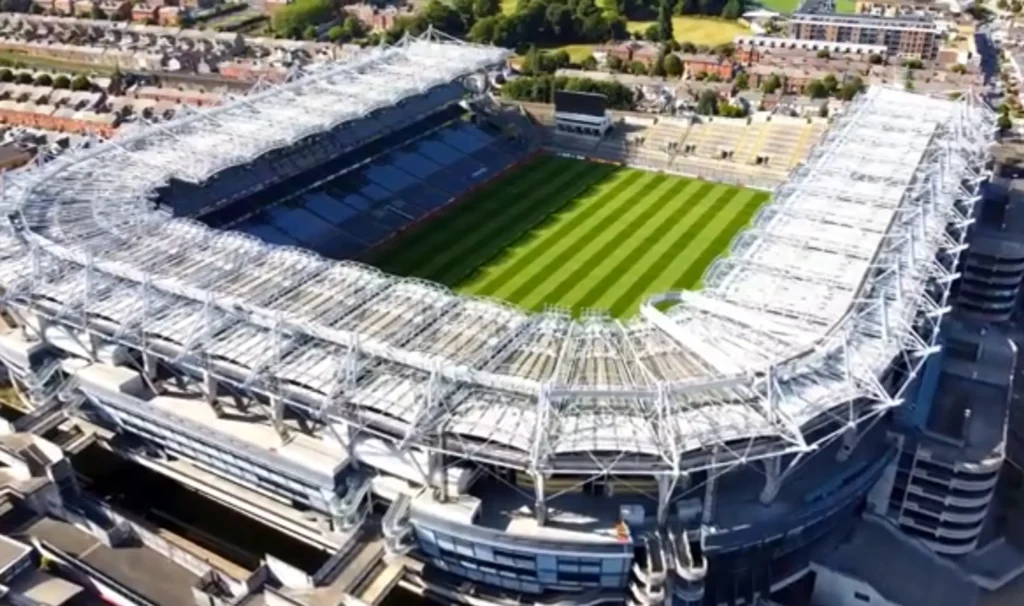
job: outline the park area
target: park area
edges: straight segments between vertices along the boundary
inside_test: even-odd
[[[534,311],[550,305],[571,309],[576,314],[587,308],[605,309],[618,318],[634,314],[642,300],[653,293],[699,287],[705,271],[767,200],[768,193],[699,180],[554,156],[545,155],[483,189],[434,221],[402,237],[367,260],[387,272],[439,282],[466,294],[497,298]]]

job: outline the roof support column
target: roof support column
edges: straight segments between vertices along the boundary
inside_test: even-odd
[[[781,487],[782,478],[781,469],[781,457],[773,457],[764,461],[765,479],[765,483],[760,495],[760,499],[763,504],[767,505],[773,502],[777,495]]]
[[[714,516],[715,496],[717,479],[716,471],[717,467],[717,459],[720,447],[717,443],[712,449],[711,462],[707,472],[708,478],[705,484],[705,490],[702,513],[702,525],[709,525],[712,523]]]
[[[841,445],[836,455],[837,462],[844,462],[849,459],[859,442],[861,436],[858,432],[856,426],[851,424],[843,433]]]
[[[541,526],[545,526],[547,519],[547,509],[545,487],[546,474],[540,473],[533,473],[534,486],[535,492],[535,506],[534,510],[537,523]]]
[[[284,405],[284,400],[279,396],[271,396],[271,417],[272,423],[275,429],[282,441],[286,441],[290,433],[283,421]]]
[[[435,498],[438,502],[444,503],[449,500],[448,481],[445,465],[445,457],[443,453],[438,451],[431,451],[428,456],[428,477],[430,481],[435,483],[435,488],[434,492]]]
[[[158,372],[158,359],[146,349],[144,349],[142,355],[143,370],[146,377],[152,380],[157,378]]]
[[[679,477],[678,475],[660,475],[656,477],[658,489],[658,498],[657,521],[659,527],[664,527],[667,523],[672,499]]]
[[[203,371],[203,397],[206,398],[206,402],[212,406],[217,407],[217,397],[219,391],[217,383],[217,378],[209,371]]]

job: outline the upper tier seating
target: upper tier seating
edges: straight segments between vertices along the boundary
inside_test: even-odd
[[[430,215],[523,157],[527,151],[525,146],[502,137],[496,129],[459,119],[462,110],[452,110],[435,115],[346,153],[323,166],[282,182],[256,194],[241,204],[215,212],[204,218],[208,223],[245,232],[272,243],[303,247],[334,258],[353,257]]]

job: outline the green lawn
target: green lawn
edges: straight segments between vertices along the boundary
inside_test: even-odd
[[[750,30],[736,21],[707,17],[680,16],[672,18],[674,38],[679,42],[687,42],[697,45],[715,46],[733,42],[736,36],[743,35],[750,35]],[[627,25],[628,31],[644,33],[654,21],[630,21]]]
[[[420,277],[446,284],[463,293],[503,299],[528,309],[539,310],[549,304],[572,308],[576,313],[585,308],[604,309],[619,317],[632,315],[646,295],[676,288],[696,288],[709,264],[720,255],[768,197],[767,193],[697,180],[544,155],[514,173],[482,190],[457,208],[378,253],[370,261],[383,270],[400,275]]]

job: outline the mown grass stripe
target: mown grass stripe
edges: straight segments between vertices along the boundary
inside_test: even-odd
[[[581,250],[577,252],[586,260],[570,272],[564,273],[560,281],[541,298],[541,302],[552,301],[565,301],[575,309],[572,299],[567,297],[578,285],[599,269],[606,259],[614,255],[617,250],[634,246],[645,226],[656,218],[664,209],[665,204],[680,193],[688,184],[684,181],[665,180],[670,184],[668,189],[653,197],[644,194],[638,201],[637,195],[624,201],[624,205],[630,205],[635,213],[630,219],[628,214],[622,217],[617,230],[609,229],[596,233],[587,234],[592,242],[601,244],[596,250]]]
[[[671,262],[661,267],[662,271],[642,284],[634,284],[633,289],[641,298],[650,293],[682,289],[694,289],[711,264],[727,246],[760,205],[755,191],[736,192],[725,206],[725,210],[717,215],[713,221],[706,226],[704,231],[691,241],[675,262]],[[626,305],[618,308],[618,313],[627,314],[635,311],[635,307]],[[716,241],[720,242],[720,247],[714,248]]]
[[[728,200],[735,196],[737,189],[716,187],[721,189],[716,193],[714,187],[711,193],[715,196],[712,202],[704,207],[702,211],[684,231],[678,235],[673,246],[668,249],[628,285],[623,285],[621,293],[610,307],[609,312],[615,315],[623,314],[650,292],[650,284],[658,275],[669,267],[687,258],[687,250],[693,245],[695,240],[719,214],[729,207]]]
[[[467,289],[475,294],[490,296],[494,295],[505,286],[515,277],[529,275],[536,269],[538,261],[546,254],[560,243],[568,242],[573,233],[577,232],[580,226],[641,179],[645,173],[638,171],[620,171],[625,176],[607,191],[593,199],[556,229],[533,243],[526,252],[509,266],[500,268],[500,272],[479,285],[467,285]],[[507,300],[515,301],[511,296]]]
[[[623,209],[636,194],[656,188],[670,181],[663,176],[646,173],[639,173],[636,180],[631,180],[628,186],[608,192],[593,204],[600,207],[601,212],[588,214],[587,219],[579,223],[562,238],[556,240],[556,247],[538,247],[542,255],[520,276],[512,276],[507,283],[514,289],[510,292],[502,289],[498,295],[530,308],[535,303],[539,303],[537,296],[544,293],[543,288],[546,283],[557,284],[558,277],[567,271],[567,265],[573,258],[583,254],[580,248],[585,248],[595,236],[603,233],[623,217]]]
[[[436,279],[436,275],[444,270],[445,266],[461,256],[466,259],[484,262],[486,258],[478,258],[472,249],[477,245],[496,232],[506,228],[505,226],[524,213],[535,212],[540,206],[547,217],[558,205],[565,204],[569,200],[550,196],[561,187],[588,174],[600,173],[602,168],[592,164],[581,163],[571,165],[556,174],[538,187],[532,188],[525,199],[508,198],[502,197],[505,203],[503,208],[493,210],[486,219],[469,225],[463,230],[447,232],[447,241],[420,253],[420,262],[408,274]]]
[[[546,199],[543,195],[544,188],[537,190],[542,194],[537,199],[536,203],[514,217],[510,221],[496,222],[493,228],[482,232],[471,249],[474,254],[454,255],[439,273],[434,274],[434,278],[446,285],[456,285],[465,281],[470,275],[507,250],[527,232],[551,218],[552,214],[559,208],[578,198],[584,191],[600,183],[615,169],[608,166],[590,166],[585,174],[567,184],[562,196],[552,196]],[[563,179],[555,179],[548,190],[563,186]]]
[[[632,271],[639,267],[638,262],[661,242],[665,241],[671,232],[685,232],[685,227],[679,230],[680,226],[689,225],[688,220],[699,215],[699,210],[706,201],[706,196],[716,186],[712,183],[696,182],[700,184],[696,191],[682,199],[663,223],[668,225],[667,229],[657,231],[631,243],[634,247],[619,259],[615,264],[580,297],[576,304],[581,307],[591,307],[609,293],[614,291],[614,286],[628,278]]]
[[[767,198],[755,196],[745,202],[743,208],[729,221],[728,225],[714,236],[698,257],[694,259],[674,284],[677,287],[693,288],[698,286],[706,270],[714,259],[723,254],[738,232],[747,225],[753,216]]]
[[[383,251],[373,259],[374,264],[392,273],[402,273],[410,261],[418,261],[419,257],[416,253],[425,251],[449,241],[453,233],[462,233],[488,213],[525,191],[532,189],[537,182],[542,182],[568,167],[580,161],[550,156],[539,156],[519,170],[487,186],[470,198],[459,203],[459,207],[437,218],[429,227],[400,238],[394,245]]]

